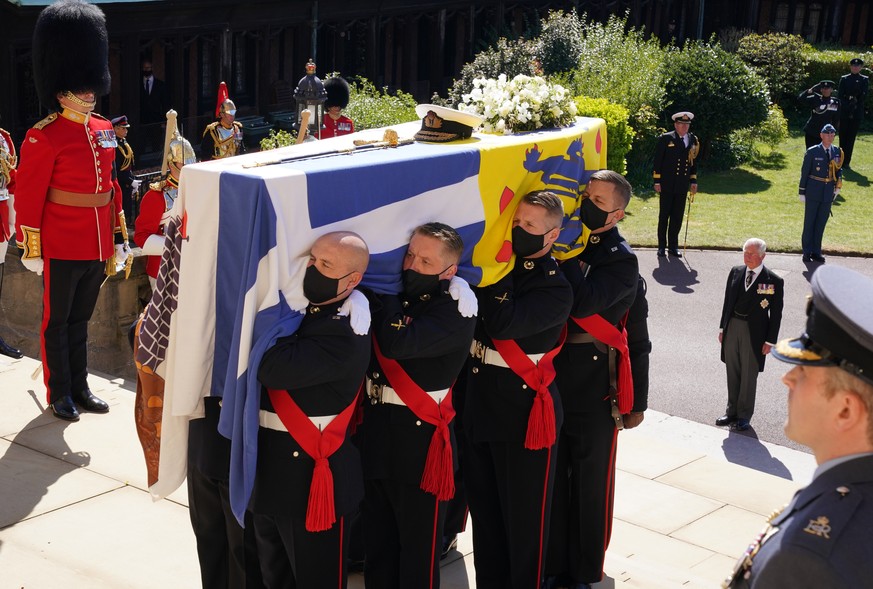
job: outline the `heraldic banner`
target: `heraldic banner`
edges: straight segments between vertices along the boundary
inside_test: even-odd
[[[370,247],[371,261],[362,285],[380,292],[400,291],[402,258],[412,230],[423,222],[440,221],[456,228],[466,243],[458,274],[474,286],[492,284],[509,272],[514,262],[510,241],[512,216],[521,197],[532,190],[547,189],[561,196],[565,205],[564,227],[552,254],[558,259],[570,258],[583,250],[589,233],[579,220],[580,195],[592,172],[606,167],[606,126],[601,119],[579,118],[574,126],[506,136],[475,134],[470,139],[443,144],[414,143],[335,154],[336,150],[352,148],[352,139],[381,139],[382,129],[184,167],[178,199],[185,217],[178,263],[178,297],[169,321],[154,328],[167,331],[164,357],[155,359],[156,373],[165,378],[158,480],[150,489],[155,498],[164,497],[180,486],[186,474],[187,421],[203,415],[203,397],[223,397],[219,431],[231,440],[230,502],[241,521],[254,482],[260,390],[256,375],[261,356],[278,338],[295,332],[307,304],[301,289],[310,246],[322,234],[343,229],[360,234]],[[419,122],[395,126],[401,139],[416,133]]]

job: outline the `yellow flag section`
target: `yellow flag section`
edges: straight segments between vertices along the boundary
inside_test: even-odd
[[[571,258],[581,253],[587,243],[589,231],[580,221],[581,195],[592,173],[606,167],[606,127],[603,119],[579,118],[574,126],[508,136],[475,135],[481,139],[479,185],[485,216],[485,233],[473,251],[473,265],[483,270],[480,287],[495,283],[509,272],[514,264],[511,242],[512,219],[519,202],[524,195],[534,190],[549,190],[558,195],[564,203],[565,217],[561,234],[553,249],[554,258],[561,260]]]

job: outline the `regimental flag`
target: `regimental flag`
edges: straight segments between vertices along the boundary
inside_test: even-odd
[[[606,166],[605,125],[601,119],[579,119],[574,127],[506,136],[475,134],[472,139],[444,144],[414,144],[350,154],[299,159],[351,146],[354,138],[382,137],[381,129],[270,151],[184,167],[180,191],[188,221],[179,279],[178,307],[172,318],[168,353],[159,481],[150,489],[156,496],[166,496],[185,480],[184,461],[162,459],[168,453],[183,457],[187,419],[202,415],[204,396],[223,396],[219,431],[231,440],[231,504],[240,521],[253,487],[261,388],[255,377],[262,355],[278,338],[295,331],[307,304],[302,292],[302,280],[311,244],[319,235],[343,229],[361,234],[370,248],[371,262],[362,284],[379,292],[400,292],[402,258],[412,230],[424,222],[439,221],[457,228],[466,245],[458,273],[473,285],[490,285],[509,272],[514,262],[510,244],[511,222],[519,199],[530,190],[547,189],[557,192],[565,202],[565,224],[553,254],[562,259],[581,253],[589,233],[579,222],[579,195],[591,173]],[[401,137],[412,136],[420,125],[412,123],[395,127]],[[255,167],[251,164],[290,157],[291,162]]]

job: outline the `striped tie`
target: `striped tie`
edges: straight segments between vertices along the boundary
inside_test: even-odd
[[[749,268],[745,284],[746,291],[751,286],[754,276],[754,271],[750,269]]]

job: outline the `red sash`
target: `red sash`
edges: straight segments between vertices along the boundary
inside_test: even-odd
[[[421,489],[436,496],[439,501],[447,501],[453,497],[455,492],[453,454],[448,426],[455,416],[455,411],[452,404],[452,392],[451,388],[439,404],[415,383],[396,360],[385,357],[381,352],[378,342],[374,336],[373,341],[374,353],[388,380],[400,398],[417,417],[436,427],[431,440],[420,485]]]
[[[328,531],[336,521],[334,497],[334,482],[328,459],[343,444],[354,409],[358,402],[359,396],[321,431],[314,425],[285,390],[267,389],[272,404],[282,423],[294,439],[309,456],[315,460],[305,521],[305,529],[310,532]]]
[[[552,447],[556,439],[556,428],[554,404],[548,387],[554,380],[556,374],[553,364],[554,358],[563,346],[567,333],[566,324],[561,332],[558,344],[555,348],[544,354],[539,363],[535,363],[525,354],[514,340],[492,340],[497,350],[513,372],[523,380],[532,389],[536,392],[529,417],[525,441],[525,449],[536,450]]]
[[[617,404],[621,414],[626,414],[631,412],[633,405],[633,383],[627,338],[627,332],[624,326],[624,318],[621,323],[621,331],[598,314],[594,314],[584,318],[570,317],[574,322],[602,343],[617,349],[620,354],[617,379]]]

